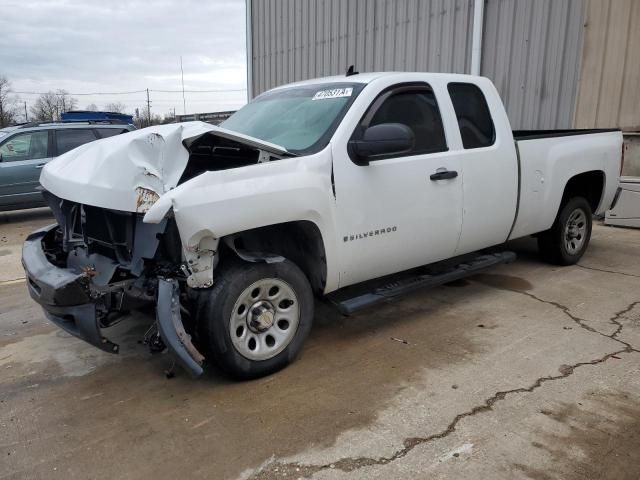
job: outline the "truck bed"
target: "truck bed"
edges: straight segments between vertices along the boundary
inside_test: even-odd
[[[575,129],[573,130],[553,130],[513,131],[517,152],[519,175],[519,198],[516,218],[509,238],[512,239],[544,231],[551,227],[558,211],[566,186],[570,179],[580,174],[588,174],[594,190],[593,213],[597,215],[602,214],[611,203],[616,189],[620,165],[622,137],[620,129]]]

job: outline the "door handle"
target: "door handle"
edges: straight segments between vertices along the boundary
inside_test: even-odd
[[[451,171],[446,169],[438,169],[435,173],[430,175],[430,180],[434,181],[452,179],[457,177],[459,172],[455,171]]]
[[[42,169],[46,164],[47,163],[43,163],[41,164],[37,164],[36,167],[38,169]]]

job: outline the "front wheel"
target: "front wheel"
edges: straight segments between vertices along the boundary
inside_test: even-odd
[[[590,206],[586,199],[582,197],[573,197],[563,205],[551,229],[540,234],[538,238],[538,244],[541,255],[546,260],[557,265],[572,265],[578,262],[588,247],[592,229],[592,214]]]
[[[279,370],[292,362],[300,350],[311,328],[313,316],[313,294],[306,276],[294,263],[285,260],[277,263],[237,263],[220,272],[217,282],[213,288],[201,293],[201,306],[198,310],[198,324],[202,326],[208,352],[227,373],[239,378],[252,378],[267,375]]]

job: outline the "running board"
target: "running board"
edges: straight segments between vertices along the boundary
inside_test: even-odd
[[[436,287],[468,276],[493,266],[500,264],[512,263],[517,258],[514,252],[506,251],[501,253],[483,254],[459,264],[446,272],[435,274],[424,274],[403,278],[377,288],[369,292],[343,300],[336,300],[330,299],[342,314],[349,315],[362,309],[382,303],[388,300],[417,290]]]

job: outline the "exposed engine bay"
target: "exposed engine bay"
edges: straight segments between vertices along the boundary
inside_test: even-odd
[[[189,158],[185,169],[178,183],[181,184],[207,171],[216,171],[237,168],[265,161],[269,161],[272,157],[268,153],[252,148],[235,141],[219,137],[212,134],[204,134],[190,142],[187,148],[189,152]]]

